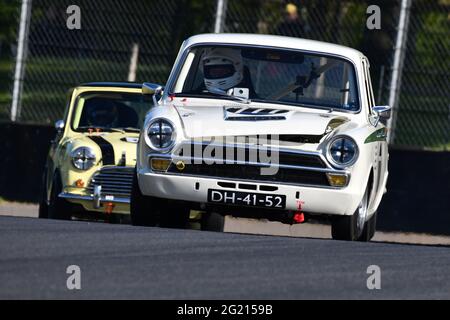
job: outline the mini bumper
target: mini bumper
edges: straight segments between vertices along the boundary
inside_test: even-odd
[[[83,195],[65,192],[63,192],[58,195],[61,198],[74,201],[91,201],[93,204],[93,208],[97,209],[101,207],[103,203],[126,204],[130,204],[130,199],[129,197],[125,197],[109,196],[108,195],[104,196],[100,194],[88,195]]]

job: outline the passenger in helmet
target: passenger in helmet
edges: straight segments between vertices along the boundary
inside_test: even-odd
[[[219,47],[209,49],[205,54],[202,60],[203,71],[204,75],[204,83],[207,90],[210,90],[215,88],[225,91],[229,89],[237,87],[242,88],[248,88],[250,93],[250,99],[254,94],[254,90],[250,80],[250,75],[247,67],[245,67],[243,61],[240,50],[236,49]]]

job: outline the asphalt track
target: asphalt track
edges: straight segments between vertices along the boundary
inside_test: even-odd
[[[450,247],[426,246],[379,243],[357,243],[318,239],[234,234],[201,231],[135,227],[127,225],[114,225],[76,221],[63,221],[10,217],[0,217],[0,299],[124,299],[314,299],[318,298],[361,299],[450,298]],[[66,286],[66,268],[70,265],[78,265],[81,270],[81,290],[68,290]],[[381,270],[381,290],[368,290],[367,285],[367,268],[371,265],[378,265]]]

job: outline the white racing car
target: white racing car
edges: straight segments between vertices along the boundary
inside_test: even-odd
[[[375,233],[377,208],[384,193],[388,175],[387,164],[388,160],[387,133],[382,121],[390,116],[390,107],[375,105],[367,58],[360,52],[350,48],[332,44],[308,40],[275,36],[242,34],[211,34],[194,36],[184,42],[165,88],[152,84],[143,84],[143,93],[154,94],[154,106],[147,115],[138,145],[136,170],[131,197],[131,218],[134,225],[159,225],[181,227],[186,224],[191,209],[204,210],[206,218],[211,212],[297,223],[303,222],[313,216],[331,218],[333,239],[369,241]]]

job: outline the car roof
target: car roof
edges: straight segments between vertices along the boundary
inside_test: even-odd
[[[221,33],[219,34],[202,34],[193,36],[187,39],[184,44],[185,47],[198,44],[238,44],[247,44],[257,46],[268,46],[272,47],[294,49],[318,52],[328,54],[344,56],[356,62],[365,56],[361,52],[352,48],[336,44],[307,39],[282,36],[257,34],[243,34]]]
[[[141,89],[142,87],[142,83],[126,82],[92,82],[88,83],[84,83],[78,86],[81,87],[107,87],[120,88],[137,89]]]

